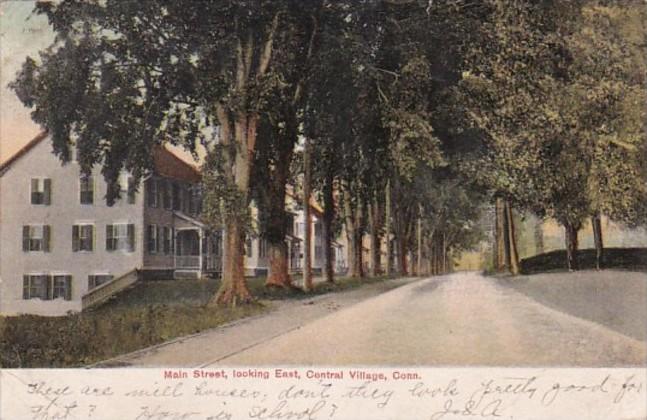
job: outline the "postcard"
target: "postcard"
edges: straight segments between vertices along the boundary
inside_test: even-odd
[[[137,0],[7,0],[0,5],[0,419],[266,420],[647,419],[647,167],[646,10],[643,2],[451,0]]]

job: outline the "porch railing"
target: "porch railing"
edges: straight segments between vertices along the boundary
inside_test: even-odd
[[[139,275],[138,271],[136,268],[123,275],[100,285],[93,289],[92,289],[82,296],[82,310],[84,310],[98,305],[108,300],[117,293],[122,291],[128,288],[139,280]]]
[[[222,265],[222,256],[220,255],[214,254],[210,254],[205,256],[204,263],[204,269],[207,271],[213,271],[217,272],[221,271]]]
[[[196,255],[175,255],[175,267],[179,269],[196,269],[196,270],[200,268],[200,256]]]

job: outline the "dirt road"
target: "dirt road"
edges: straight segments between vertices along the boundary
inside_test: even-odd
[[[612,366],[645,365],[647,358],[646,343],[614,331],[601,325],[549,308],[510,288],[498,284],[495,280],[473,273],[458,273],[450,276],[425,280],[401,287],[315,321],[297,330],[292,331],[218,361],[219,364],[309,364],[332,365],[344,364],[435,365],[576,366]]]

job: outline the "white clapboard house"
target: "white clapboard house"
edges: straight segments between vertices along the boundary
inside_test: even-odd
[[[124,173],[121,180],[122,190],[121,198],[111,207],[105,203],[106,186],[98,166],[89,177],[81,177],[78,165],[73,160],[65,165],[53,154],[49,135],[42,132],[0,167],[0,314],[7,315],[25,313],[47,315],[63,315],[70,311],[79,311],[97,304],[141,279],[195,277],[219,272],[221,264],[221,242],[219,233],[211,233],[198,218],[201,206],[200,173],[192,166],[161,146],[154,151],[154,171],[137,186],[133,185],[133,178]]]

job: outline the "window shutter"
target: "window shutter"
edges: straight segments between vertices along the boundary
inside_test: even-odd
[[[94,225],[90,225],[89,232],[90,230],[90,251],[92,251],[96,248],[95,243],[95,242]]]
[[[30,236],[29,238],[30,232],[30,226],[26,225],[23,226],[22,235],[22,245],[23,251],[29,251],[29,242]]]
[[[96,287],[96,276],[94,275],[88,275],[88,289],[90,290]]]
[[[25,275],[23,275],[23,299],[29,299],[29,280],[30,280],[29,276]]]
[[[175,250],[175,230],[176,229],[172,228],[170,230],[171,239],[170,237],[170,246],[171,254],[173,254],[174,256]]]
[[[129,224],[127,225],[128,245],[128,251],[132,253],[135,249],[135,228],[134,224]]]
[[[134,177],[130,176],[127,181],[127,185],[128,193],[127,191],[128,199],[127,197],[128,203],[129,204],[134,204],[135,202],[135,188]]]
[[[51,300],[53,295],[53,293],[54,281],[53,276],[49,275],[47,276],[46,277],[46,294],[45,299],[47,300]]]
[[[113,241],[113,225],[108,224],[105,229],[106,235],[106,251],[110,251],[114,250]]]
[[[156,243],[155,248],[157,252],[160,252],[162,248],[160,244],[161,244],[162,240],[162,230],[161,226],[157,225],[155,225],[156,233],[155,238],[156,236]]]
[[[33,204],[37,204],[37,201],[36,196],[38,192],[38,186],[39,182],[38,179],[32,178],[31,181],[31,188],[30,192],[31,196],[31,203]]]
[[[48,205],[52,204],[51,203],[51,179],[47,178],[48,179],[44,179],[44,195],[43,204]]]
[[[77,225],[73,225],[73,230],[72,234],[73,238],[72,237],[73,247],[73,251],[75,252],[79,251],[79,240],[80,242],[79,226]]]
[[[66,275],[68,276],[65,276],[65,295],[64,299],[68,301],[72,299],[72,278],[70,275]]]
[[[46,252],[50,252],[50,246],[51,230],[49,225],[44,225],[43,228],[43,251]]]

